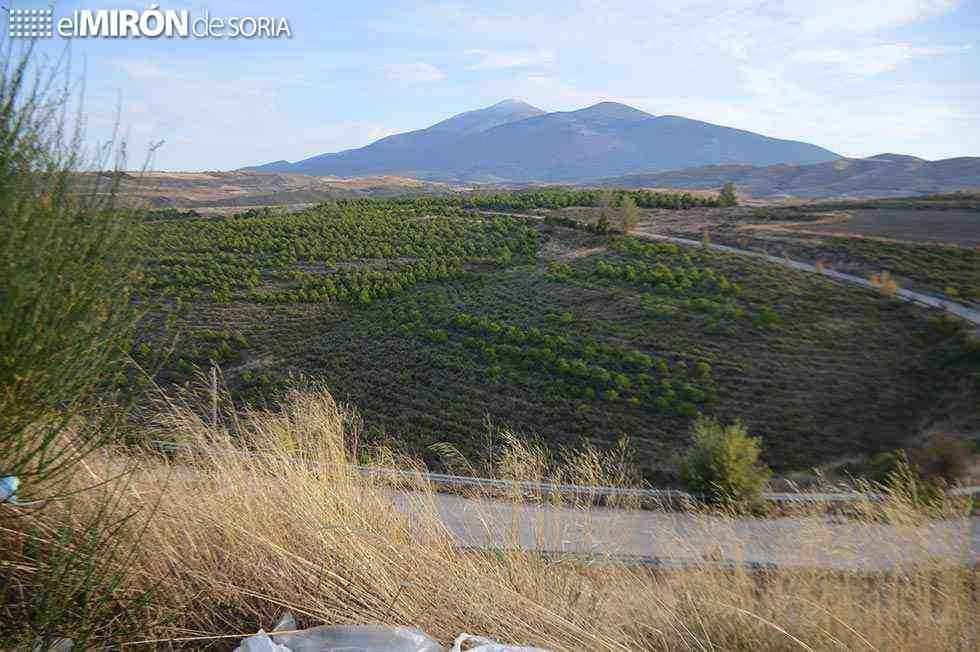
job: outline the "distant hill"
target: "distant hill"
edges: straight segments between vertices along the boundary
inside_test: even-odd
[[[332,177],[313,177],[289,173],[237,171],[227,172],[210,171],[206,172],[147,172],[121,175],[119,192],[124,201],[151,208],[201,209],[214,208],[240,208],[258,206],[297,206],[341,198],[401,196],[447,192],[452,189],[445,184],[392,176],[371,176],[352,179],[340,179]],[[94,175],[86,174],[82,177],[95,181]]]
[[[775,165],[769,166],[731,165],[694,167],[682,170],[627,175],[597,180],[595,184],[635,187],[713,188],[732,181],[742,193],[761,198],[786,196],[809,198],[844,197],[896,197],[948,192],[957,190],[980,189],[980,157],[963,157],[931,161],[912,156],[893,154],[881,154],[863,159],[844,158],[834,161],[805,165]]]
[[[311,175],[344,177],[389,174],[447,181],[512,182],[573,182],[640,171],[663,171],[697,166],[727,164],[768,165],[780,163],[803,164],[837,160],[840,156],[816,145],[767,137],[754,133],[670,115],[655,116],[622,104],[605,102],[575,111],[548,113],[518,100],[508,100],[486,108],[460,114],[425,129],[386,137],[365,147],[316,156],[294,163],[279,161],[245,169],[250,171],[299,173]]]

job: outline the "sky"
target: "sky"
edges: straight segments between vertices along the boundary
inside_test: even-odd
[[[82,78],[88,137],[94,142],[108,137],[117,118],[132,159],[159,141],[151,166],[159,170],[224,170],[281,159],[293,160],[364,145],[389,134],[421,128],[458,113],[516,97],[547,111],[575,110],[602,101],[620,101],[656,115],[671,114],[817,144],[848,157],[894,152],[932,159],[980,155],[980,0],[770,0],[516,1],[383,2],[378,0],[295,2],[164,2],[160,9],[189,9],[194,17],[206,9],[211,16],[274,16],[288,19],[291,39],[41,39],[37,51],[53,60],[68,51],[73,73]],[[147,4],[108,0],[55,2],[55,18],[77,9],[145,8]],[[13,1],[14,8],[44,7],[47,3]]]

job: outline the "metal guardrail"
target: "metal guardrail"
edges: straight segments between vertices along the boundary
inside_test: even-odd
[[[644,489],[581,485],[559,483],[504,480],[428,472],[416,472],[376,467],[356,466],[357,472],[366,477],[383,477],[408,482],[422,480],[441,487],[458,489],[468,487],[489,488],[511,491],[516,488],[527,494],[553,494],[600,498],[620,498],[644,500],[670,505],[675,503],[698,502],[699,496],[677,489]],[[867,501],[876,502],[885,499],[881,493],[856,492],[764,492],[762,498],[770,502],[803,504],[818,503],[843,503]],[[191,447],[173,442],[151,441],[152,447],[165,452],[170,452]],[[980,494],[980,485],[953,489],[948,493],[958,496],[972,496]]]

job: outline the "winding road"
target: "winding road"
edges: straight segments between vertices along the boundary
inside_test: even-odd
[[[760,259],[794,269],[819,274],[843,282],[862,286],[871,289],[876,289],[869,280],[858,276],[840,272],[827,268],[819,268],[812,264],[715,243],[707,243],[709,249]],[[897,297],[902,300],[944,310],[975,325],[980,325],[980,311],[961,304],[927,294],[899,288],[896,293]],[[671,242],[682,246],[695,247],[705,247],[705,243],[700,241],[645,232],[639,232],[636,236],[647,240]]]
[[[631,235],[649,241],[669,242],[688,247],[702,247],[706,246],[712,250],[755,258],[801,271],[818,274],[841,282],[858,285],[873,290],[877,290],[868,279],[826,268],[819,268],[813,264],[716,243],[705,243],[701,241],[659,234],[643,231],[642,227]],[[965,320],[976,326],[980,326],[980,311],[958,303],[920,292],[899,288],[896,293],[896,297],[901,300],[943,310]],[[486,214],[508,216],[527,219],[544,220],[544,216],[530,214],[499,211],[481,211]]]

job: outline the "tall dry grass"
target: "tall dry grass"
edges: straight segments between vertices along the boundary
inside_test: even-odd
[[[419,477],[411,492],[360,476],[354,469],[357,416],[322,392],[293,394],[279,412],[244,412],[222,425],[209,424],[188,410],[167,409],[156,423],[156,431],[188,446],[170,457],[150,451],[110,450],[90,458],[72,482],[96,488],[2,523],[4,574],[21,589],[7,595],[26,596],[42,562],[17,557],[31,531],[39,538],[61,526],[84,527],[95,511],[110,503],[120,516],[113,538],[132,554],[118,557],[121,580],[111,596],[121,606],[150,590],[151,599],[105,635],[150,647],[201,647],[269,625],[287,608],[303,623],[381,623],[417,626],[446,643],[461,631],[478,632],[503,640],[566,650],[715,649],[774,650],[794,649],[973,650],[977,645],[975,570],[933,556],[935,531],[903,540],[903,552],[922,552],[918,559],[885,572],[821,570],[806,564],[796,569],[751,571],[739,566],[727,570],[707,561],[677,571],[621,563],[601,550],[629,553],[649,537],[676,537],[672,549],[699,557],[747,558],[758,543],[746,540],[742,521],[711,515],[658,515],[662,519],[684,519],[681,528],[635,533],[637,522],[656,522],[656,513],[598,509],[588,497],[539,496],[529,507],[519,495],[479,501],[439,495]],[[802,561],[834,559],[834,547],[847,546],[822,516],[792,521]],[[553,473],[536,450],[514,437],[498,472],[534,479]],[[591,452],[580,455],[581,469],[566,474],[606,482],[606,470],[622,468]],[[859,523],[863,528],[895,528],[877,514]],[[456,545],[463,523],[462,542],[496,548],[491,552]],[[519,551],[523,544],[550,550],[549,555]],[[5,618],[18,617],[16,600],[7,602]],[[843,550],[846,558],[884,551]]]

